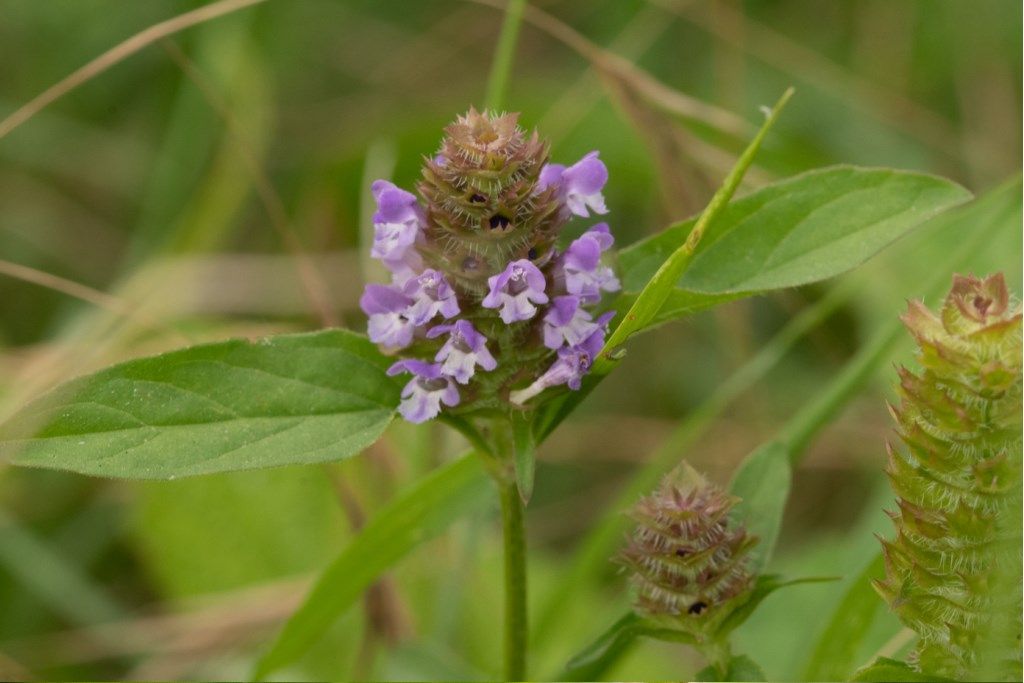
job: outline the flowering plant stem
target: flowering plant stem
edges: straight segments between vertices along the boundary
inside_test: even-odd
[[[524,504],[517,485],[514,470],[514,451],[510,423],[504,418],[496,418],[492,424],[493,448],[498,460],[498,467],[492,469],[500,495],[503,532],[505,601],[504,664],[504,681],[525,681],[527,649],[527,579]]]
[[[501,499],[503,526],[505,575],[505,625],[504,658],[505,664],[504,679],[510,681],[523,681],[526,675],[527,631],[527,614],[526,603],[527,593],[525,531],[523,504],[514,480],[501,484]]]

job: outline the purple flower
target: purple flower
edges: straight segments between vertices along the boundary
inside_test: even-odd
[[[579,345],[559,349],[557,359],[547,371],[527,388],[511,392],[510,399],[513,403],[521,405],[547,388],[564,384],[572,390],[578,390],[581,386],[582,379],[588,372],[594,359],[603,346],[605,330],[602,325]],[[610,315],[602,316],[605,323]]]
[[[543,275],[535,265],[525,258],[509,263],[502,273],[488,278],[489,292],[482,302],[482,306],[488,308],[500,308],[500,317],[507,324],[532,318],[537,312],[536,304],[547,303],[548,297],[544,292],[546,283]]]
[[[567,291],[580,297],[582,301],[589,303],[599,301],[602,291],[619,291],[620,283],[610,268],[601,264],[601,253],[611,247],[615,241],[606,223],[601,223],[594,226],[580,237],[572,242],[563,256],[563,269]]]
[[[562,175],[566,168],[563,164],[547,164],[541,169],[536,186],[536,192],[540,192],[552,185],[559,185],[561,182]]]
[[[370,186],[377,203],[377,212],[373,215],[374,231],[374,240],[371,252],[372,256],[381,260],[390,267],[402,263],[409,251],[417,241],[425,221],[423,211],[414,195],[385,180],[377,180]]]
[[[572,213],[582,217],[589,217],[588,208],[599,214],[608,213],[601,191],[608,179],[607,167],[598,158],[598,151],[593,151],[584,156],[580,161],[562,171],[560,181],[566,204]]]
[[[413,300],[391,286],[369,283],[360,299],[360,307],[369,316],[368,331],[370,341],[394,348],[404,348],[411,343],[416,324],[407,315]]]
[[[599,327],[593,322],[591,314],[582,308],[580,298],[573,295],[555,297],[550,308],[544,318],[544,325],[543,330],[545,346],[552,349],[557,349],[565,345],[572,347],[580,344],[585,340]]]
[[[486,337],[478,332],[469,321],[459,320],[451,325],[443,325],[432,328],[426,335],[431,338],[449,332],[449,338],[435,356],[435,361],[441,362],[441,372],[446,376],[453,377],[459,384],[466,384],[475,373],[476,364],[488,372],[497,368],[497,363],[486,346]]]
[[[422,272],[424,266],[422,258],[418,252],[414,249],[409,249],[400,259],[390,260],[384,260],[383,263],[392,273],[392,284],[400,288],[404,288],[408,282]]]
[[[417,276],[406,281],[403,290],[405,295],[412,298],[412,303],[407,315],[417,326],[425,324],[431,320],[439,313],[446,319],[457,315],[460,311],[454,290],[439,271],[431,269],[427,269]]]
[[[458,391],[450,378],[443,376],[440,365],[412,359],[399,360],[388,369],[387,374],[392,376],[404,372],[412,373],[413,377],[404,388],[401,395],[402,399],[398,410],[407,421],[414,423],[421,423],[436,417],[441,410],[441,405],[454,406],[458,404],[460,399]]]

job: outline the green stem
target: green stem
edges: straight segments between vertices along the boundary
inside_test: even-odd
[[[514,479],[500,484],[504,540],[505,578],[505,638],[504,645],[505,681],[524,681],[526,674],[527,635],[527,603],[526,550],[523,505]]]
[[[485,103],[486,109],[497,110],[502,107],[512,65],[518,34],[526,4],[526,0],[509,0],[506,10],[505,18],[499,35],[487,84]]]
[[[524,509],[515,474],[514,446],[511,422],[506,418],[494,418],[491,424],[490,440],[493,445],[494,465],[491,472],[499,489],[502,517],[504,554],[505,612],[504,653],[504,681],[523,681],[526,675],[527,641],[527,578]]]

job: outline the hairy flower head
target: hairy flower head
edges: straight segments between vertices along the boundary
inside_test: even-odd
[[[615,242],[606,223],[597,224],[566,245],[560,233],[573,218],[608,212],[602,192],[609,172],[595,151],[570,166],[548,163],[548,145],[535,133],[527,134],[518,124],[518,114],[498,114],[471,109],[448,126],[438,152],[425,159],[417,196],[382,179],[370,186],[377,205],[371,254],[391,271],[391,284],[368,284],[360,304],[369,318],[369,337],[389,352],[402,351],[407,357],[393,368],[413,375],[403,395],[402,414],[413,423],[431,419],[444,410],[466,414],[492,412],[523,406],[548,388],[563,386],[576,390],[603,344],[611,314],[597,314],[604,293],[618,291],[619,280],[601,257]]]

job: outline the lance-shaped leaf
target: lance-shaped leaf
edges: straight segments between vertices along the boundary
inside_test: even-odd
[[[970,198],[970,192],[953,182],[930,175],[889,169],[836,166],[808,172],[762,188],[725,206],[703,234],[691,262],[650,325],[654,325],[751,294],[820,281],[850,270],[929,218]],[[693,218],[672,226],[621,251],[619,259],[627,301],[645,288],[664,261],[687,239],[697,221]]]
[[[883,603],[870,583],[884,576],[884,561],[880,551],[851,582],[827,624],[821,632],[804,671],[804,680],[845,680],[853,670],[857,654],[878,614],[882,609]]]
[[[236,340],[186,348],[161,355],[129,361],[64,384],[35,401],[0,426],[0,458],[21,465],[69,470],[89,475],[151,479],[172,478],[227,471],[336,460],[356,454],[374,442],[388,425],[399,402],[399,386],[384,374],[388,361],[366,338],[340,329],[307,334],[283,335],[255,341]]]

